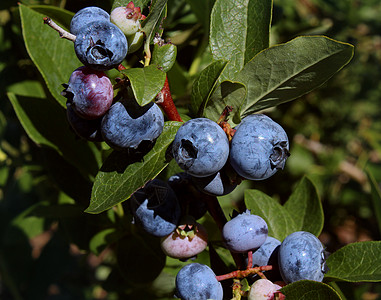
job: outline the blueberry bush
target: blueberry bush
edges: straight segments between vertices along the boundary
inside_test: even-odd
[[[381,27],[370,11],[381,8],[371,1],[368,11],[359,10],[359,15],[342,0],[334,4],[322,1],[304,1],[298,8],[290,1],[254,0],[125,0],[84,2],[66,1],[4,1],[0,6],[2,28],[0,32],[0,83],[7,95],[1,95],[0,133],[2,140],[0,146],[0,294],[2,299],[359,299],[362,293],[381,294],[377,283],[381,281],[381,177],[378,123],[373,126],[367,117],[377,116],[375,91],[361,82],[361,63],[369,64],[370,80],[378,74],[369,56],[379,62],[381,55],[371,54],[364,58],[364,36],[370,35],[370,24]],[[360,227],[368,232],[367,237],[343,242],[332,237],[339,220],[347,219],[352,214]],[[346,118],[350,123],[361,118],[359,141],[348,134],[350,126],[344,126]],[[348,34],[340,23],[348,17],[348,24],[357,24],[358,19],[368,26]],[[369,94],[370,109],[354,103],[363,91]],[[360,60],[356,57],[354,45],[359,46]],[[353,115],[343,118],[343,112],[349,109]],[[346,105],[340,98],[344,96],[352,102]],[[328,92],[336,88],[342,92]]]

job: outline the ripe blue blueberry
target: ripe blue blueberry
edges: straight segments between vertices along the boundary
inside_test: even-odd
[[[80,137],[89,141],[95,142],[99,142],[103,141],[100,130],[101,126],[101,118],[92,120],[87,120],[82,118],[78,116],[72,108],[70,103],[67,103],[67,118],[69,123],[76,134]]]
[[[162,112],[156,104],[152,102],[144,106],[140,106],[132,99],[130,100],[122,100],[113,104],[109,110],[103,118],[101,131],[104,139],[109,146],[116,149],[123,150],[130,148],[136,149],[142,141],[152,142],[161,134],[164,126],[164,117]]]
[[[104,21],[96,21],[88,24],[78,32],[74,45],[75,52],[79,60],[85,65],[100,70],[107,70],[118,66],[126,56],[128,49],[128,43],[126,38],[122,31],[117,26],[110,22]]]
[[[91,120],[92,119],[96,119],[104,115],[108,110],[112,104],[114,93],[111,81],[103,71],[99,71],[83,66],[76,69],[71,75],[67,85],[64,85],[65,89],[61,94],[67,98],[68,103],[70,103],[73,110],[82,118]]]
[[[141,227],[147,232],[157,237],[162,237],[166,236],[175,230],[178,224],[180,217],[180,208],[174,191],[169,187],[167,183],[157,179],[154,179],[148,183],[142,188],[137,191],[132,195],[129,203],[134,217],[134,222]]]
[[[179,201],[183,216],[188,215],[193,216],[196,220],[204,216],[207,211],[207,206],[205,202],[200,191],[196,189],[192,181],[192,176],[184,172],[182,172],[171,176],[168,180],[168,183],[174,191]]]
[[[73,17],[70,24],[70,32],[75,35],[79,35],[78,34],[82,28],[87,26],[90,23],[96,21],[106,21],[110,22],[110,15],[104,10],[98,7],[91,6],[82,9],[77,12]]]
[[[325,260],[326,260],[326,253],[322,244],[318,238],[309,232],[302,231],[298,231],[287,236],[283,241],[280,247],[278,257],[279,255],[279,267],[283,280],[287,283],[291,283],[300,280],[307,280],[322,281],[327,268]]]
[[[229,143],[225,133],[218,124],[206,118],[196,118],[188,121],[181,126],[177,132],[173,143],[172,150],[174,158],[179,166],[185,171],[195,177],[204,177],[209,176],[219,171],[225,164],[228,158],[229,152]]]
[[[263,245],[268,235],[268,227],[265,221],[259,216],[250,214],[249,209],[243,213],[238,215],[226,223],[223,228],[222,233],[223,238],[228,249],[234,252],[244,253],[245,252],[256,249]]]
[[[239,175],[247,179],[254,180],[261,180],[269,178],[276,173],[278,169],[283,169],[286,161],[289,155],[289,143],[287,135],[281,126],[265,115],[259,114],[254,114],[244,118],[240,124],[236,127],[236,131],[232,139],[230,154],[230,162],[232,166]]]
[[[278,240],[272,237],[268,236],[265,241],[263,245],[254,252],[252,256],[253,260],[253,266],[261,266],[272,265],[272,261],[274,260],[278,261],[278,250],[281,244],[282,243]]]
[[[223,300],[223,290],[220,282],[217,281],[216,276],[212,269],[205,265],[197,263],[191,263],[181,268],[176,277],[176,295],[183,300],[202,300],[206,299]]]
[[[229,178],[226,174],[222,169],[215,174],[205,177],[199,178],[201,177],[193,177],[193,181],[195,185],[201,192],[214,196],[222,196],[230,193],[234,190],[237,185],[231,182]]]

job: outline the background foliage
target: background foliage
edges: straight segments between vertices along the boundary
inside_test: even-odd
[[[110,210],[97,215],[83,213],[91,196],[91,185],[103,160],[95,146],[75,139],[65,121],[64,102],[59,106],[53,97],[59,98],[60,87],[54,86],[55,82],[66,82],[71,71],[79,65],[68,41],[60,40],[55,32],[40,23],[27,24],[22,32],[19,9],[15,1],[3,0],[0,5],[0,260],[1,285],[0,294],[2,299],[122,299],[127,296],[133,299],[164,299],[172,295],[173,281],[181,262],[163,256],[157,241],[147,238],[141,232],[121,238],[119,229],[130,222],[120,222],[118,211]],[[324,227],[309,229],[318,233],[322,230],[320,238],[331,253],[352,242],[381,240],[381,208],[378,184],[381,180],[380,89],[381,67],[381,4],[377,1],[275,0],[270,44],[274,45],[289,41],[299,35],[323,34],[335,39],[355,45],[355,55],[350,64],[321,87],[303,97],[270,110],[268,114],[283,126],[289,135],[292,155],[287,162],[285,170],[266,181],[242,184],[233,195],[219,198],[226,213],[242,207],[244,190],[250,188],[257,189],[256,193],[273,199],[276,210],[282,203],[286,214],[288,202],[299,195],[293,190],[305,174],[316,186],[322,205],[324,213]],[[171,90],[181,113],[186,113],[188,104],[198,97],[196,90],[192,90],[192,83],[209,64],[213,53],[208,46],[210,13],[214,0],[169,0],[164,33],[177,47],[177,61],[168,74]],[[21,12],[25,14],[45,13],[62,24],[67,24],[72,15],[58,8],[73,12],[91,4],[111,11],[112,1],[39,1],[25,0]],[[367,283],[363,284],[333,283],[332,288],[340,287],[347,299],[377,299],[381,293],[380,285]],[[50,71],[52,64],[36,67],[31,60],[23,40],[23,35],[28,34],[31,42],[43,45],[38,55],[49,58],[61,51],[66,55],[58,58],[61,68]],[[17,117],[33,115],[33,111],[42,107],[47,110],[42,119],[28,119],[28,124],[21,124]],[[228,266],[233,263],[223,249],[215,247]],[[331,277],[349,275],[348,270],[338,269]],[[131,268],[129,257],[146,264]],[[134,56],[128,60],[129,66],[137,66],[139,58]],[[37,6],[32,10],[27,9],[27,5],[47,5],[54,5],[56,9]],[[219,234],[217,228],[209,234],[212,240],[219,240]],[[197,261],[209,263],[208,254],[201,254]],[[49,129],[47,136],[40,136],[38,126]],[[221,61],[212,66],[215,71],[226,66]],[[213,107],[206,107],[209,116],[215,116]],[[213,221],[206,217],[203,222],[213,228]],[[57,74],[57,79],[46,76],[46,71]],[[225,79],[232,75],[230,69],[223,73]],[[49,114],[52,110],[63,119],[58,119]],[[239,57],[237,63],[247,62],[245,57]],[[113,256],[110,248],[104,248],[113,241]],[[297,293],[290,284],[289,293]],[[174,169],[171,163],[166,172]],[[62,152],[71,163],[61,157]],[[5,93],[13,93],[8,99]],[[76,147],[64,147],[68,143]],[[25,132],[22,125],[31,131]],[[160,272],[165,264],[165,272]],[[164,171],[160,176],[166,178]]]

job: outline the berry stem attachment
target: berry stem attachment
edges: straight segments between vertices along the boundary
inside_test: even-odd
[[[263,266],[251,268],[244,270],[237,270],[227,274],[216,276],[216,279],[219,281],[230,279],[239,279],[247,277],[250,275],[254,274],[258,274],[261,278],[266,279],[265,275],[261,272],[265,271],[269,271],[273,269],[271,265],[267,266]]]
[[[50,25],[49,26],[58,32],[61,38],[64,38],[73,42],[75,42],[76,38],[76,36],[72,34],[65,30],[54,22],[51,18],[47,17],[45,17],[43,18],[44,24]]]
[[[218,201],[217,197],[212,196],[204,195],[205,199],[204,200],[207,205],[207,208],[209,213],[212,217],[216,223],[220,231],[222,232],[224,226],[227,221],[227,220],[221,207]],[[236,264],[238,269],[241,269],[244,264],[243,258],[240,254],[232,252],[231,253],[231,254]]]
[[[241,290],[242,286],[239,279],[233,279],[233,286],[232,288],[233,292],[233,296],[232,300],[241,300],[242,292]]]
[[[254,252],[250,251],[248,253],[248,260],[247,269],[249,269],[253,264],[253,253]]]
[[[168,81],[168,77],[167,76],[163,87],[156,97],[156,104],[158,104],[163,110],[167,116],[169,120],[183,122],[183,121],[180,116],[174,103],[171,94]]]

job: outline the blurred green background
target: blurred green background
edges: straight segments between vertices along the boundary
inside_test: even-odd
[[[377,182],[381,182],[381,2],[377,0],[274,0],[273,24],[271,44],[285,42],[299,35],[320,34],[355,45],[355,55],[351,63],[320,88],[304,97],[282,105],[267,113],[284,127],[290,138],[291,154],[284,171],[264,182],[251,183],[251,187],[261,190],[284,202],[291,193],[293,186],[304,174],[308,175],[318,187],[325,213],[325,225],[321,239],[329,251],[334,251],[346,244],[358,241],[381,240],[380,224],[372,200],[366,171],[372,172]],[[36,146],[27,136],[16,116],[6,94],[8,92],[24,95],[36,90],[43,94],[49,94],[37,69],[28,56],[23,41],[17,5],[17,1],[2,0],[0,4],[0,256],[0,298],[4,300],[13,299],[119,299],[117,288],[109,286],[105,278],[110,278],[107,258],[95,256],[82,251],[81,236],[74,238],[61,229],[57,229],[57,220],[65,211],[50,212],[51,218],[24,217],[31,208],[42,203],[71,203],[71,199],[59,189],[51,171],[55,167],[46,161],[51,151]],[[198,24],[190,4],[196,1],[168,0],[168,16],[164,25],[166,37],[179,47],[177,63],[169,75],[173,96],[180,109],[186,106],[193,77],[211,61],[207,49],[205,26]],[[342,284],[341,286],[348,299],[381,299],[381,286],[374,284]],[[56,0],[34,1],[20,1],[28,5],[42,4],[58,6],[74,12],[85,6],[96,5],[110,11],[112,1],[60,1]],[[81,217],[65,228],[69,231],[72,226],[84,226],[84,231],[97,231],[93,216],[84,216],[78,212]],[[240,190],[232,197],[220,201],[234,201],[239,207]],[[48,290],[50,296],[40,298]],[[115,285],[119,278],[112,278]]]

